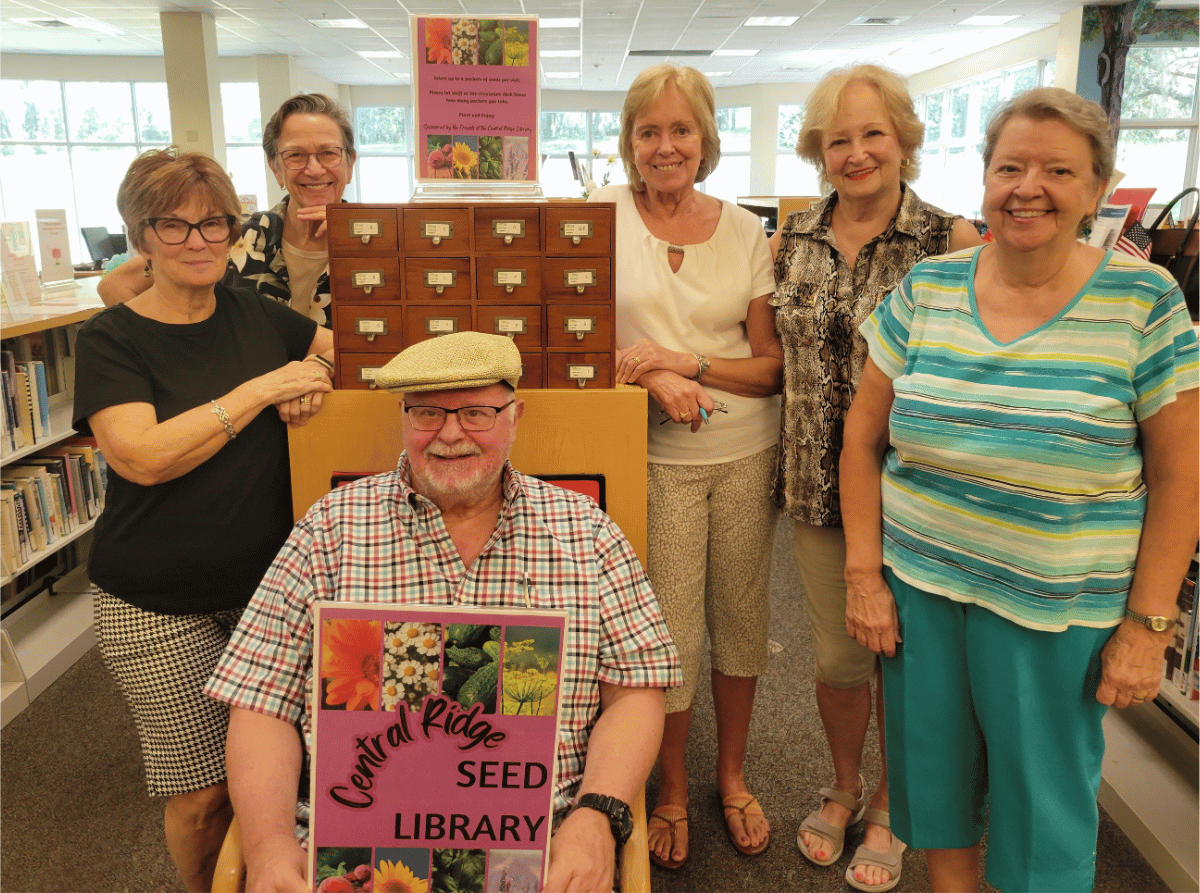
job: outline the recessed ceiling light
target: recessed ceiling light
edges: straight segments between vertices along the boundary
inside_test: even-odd
[[[771,17],[768,16],[764,17],[748,17],[742,25],[750,27],[787,27],[792,25],[798,20],[799,16],[781,16]]]
[[[319,28],[334,29],[366,29],[368,26],[363,22],[355,18],[343,19],[331,19],[323,18],[321,19],[309,19],[310,23]]]
[[[403,54],[399,51],[395,50],[378,51],[364,50],[357,53],[362,57],[368,59],[396,59],[403,58]]]
[[[578,28],[580,25],[580,18],[542,18],[538,20],[539,28]]]
[[[711,54],[714,56],[742,57],[749,57],[757,55],[760,50],[750,49],[718,49]]]
[[[580,77],[579,72],[546,72],[544,76],[548,79],[576,79]]]
[[[581,55],[581,50],[541,50],[538,55],[543,58],[575,58]]]
[[[708,78],[724,77],[729,76],[733,73],[729,71],[706,71],[702,72]]]
[[[881,26],[891,26],[896,25],[908,20],[910,16],[881,17],[877,16],[860,16],[851,22],[852,25]]]
[[[959,26],[993,26],[1005,24],[1019,18],[1019,15],[975,15],[957,23]]]

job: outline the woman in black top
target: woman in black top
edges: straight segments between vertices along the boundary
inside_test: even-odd
[[[331,388],[332,333],[289,308],[253,293],[220,285],[230,247],[239,234],[237,196],[227,175],[210,157],[167,149],[145,153],[133,162],[117,195],[131,245],[153,273],[153,285],[126,303],[107,308],[82,327],[78,335],[74,426],[95,437],[109,465],[105,510],[98,521],[88,567],[96,593],[96,629],[104,659],[122,688],[138,728],[151,796],[168,796],[165,815],[167,844],[189,890],[211,890],[213,866],[231,816],[224,773],[225,708],[200,693],[242,610],[292,526],[286,426],[304,424]]]

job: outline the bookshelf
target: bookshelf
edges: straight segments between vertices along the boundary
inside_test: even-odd
[[[95,519],[81,524],[0,575],[0,615],[2,670],[0,681],[0,724],[6,724],[95,644],[92,616],[92,600],[82,559]],[[6,340],[25,338],[85,321],[104,307],[92,279],[82,279],[70,285],[43,290],[39,300],[18,306],[6,304],[0,309],[0,337]],[[71,437],[72,392],[69,374],[51,397],[49,433],[35,443],[0,452],[0,466],[8,466],[35,455]]]

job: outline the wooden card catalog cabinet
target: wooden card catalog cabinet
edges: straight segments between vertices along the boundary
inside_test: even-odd
[[[339,388],[372,388],[377,370],[408,345],[452,332],[471,330],[510,336],[522,354],[521,388],[613,388],[615,355],[614,269],[615,205],[575,202],[517,204],[463,202],[392,205],[343,204],[329,207],[330,271]]]

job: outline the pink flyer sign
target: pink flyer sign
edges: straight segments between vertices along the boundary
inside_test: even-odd
[[[537,18],[515,17],[497,19],[413,17],[413,61],[419,180],[469,180],[527,182],[537,180],[538,91],[537,72]]]
[[[434,891],[540,891],[548,864],[559,704],[558,680],[567,619],[565,611],[320,603],[315,607],[313,752],[311,780],[310,875],[319,893],[353,893],[374,888]]]

